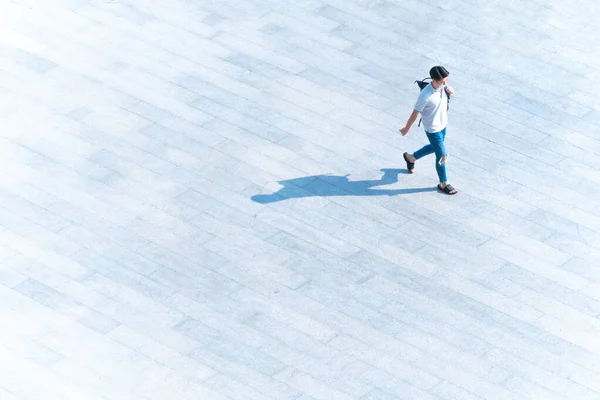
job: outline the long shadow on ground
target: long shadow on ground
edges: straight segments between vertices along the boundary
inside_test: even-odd
[[[378,180],[349,181],[348,175],[343,176],[327,175],[316,175],[291,179],[277,182],[284,187],[274,193],[270,194],[260,194],[252,196],[251,199],[255,202],[263,204],[277,202],[289,199],[319,196],[321,197],[334,196],[394,196],[398,195],[422,192],[435,191],[435,188],[387,189],[373,188],[378,186],[389,185],[398,182],[398,174],[403,171],[399,169],[380,169],[385,174]]]

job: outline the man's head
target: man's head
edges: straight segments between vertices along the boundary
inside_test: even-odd
[[[435,66],[431,68],[430,72],[430,76],[432,79],[434,83],[434,88],[437,89],[446,85],[447,77],[449,76],[449,72],[442,66]]]

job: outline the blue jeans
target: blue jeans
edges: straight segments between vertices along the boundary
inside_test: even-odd
[[[445,163],[440,163],[442,157],[447,156],[446,150],[444,145],[444,141],[446,134],[446,127],[442,131],[430,133],[431,132],[426,132],[430,144],[426,145],[414,153],[415,160],[430,154],[435,153],[436,157],[436,169],[440,182],[440,183],[447,182],[447,179]]]

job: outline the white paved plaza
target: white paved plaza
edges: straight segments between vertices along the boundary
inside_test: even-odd
[[[0,0],[0,400],[600,400],[600,24],[600,3],[590,0],[87,0]],[[448,68],[453,89],[447,140],[449,179],[460,193],[451,197],[437,191],[433,156],[418,161],[415,174],[408,174],[402,155],[426,144],[426,135],[416,125],[406,137],[399,135],[419,92],[414,80],[424,78],[435,64]]]

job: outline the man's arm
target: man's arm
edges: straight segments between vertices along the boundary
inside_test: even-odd
[[[419,115],[419,111],[415,110],[413,110],[404,128],[400,129],[400,131],[403,136],[407,134]]]

